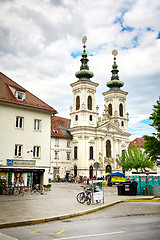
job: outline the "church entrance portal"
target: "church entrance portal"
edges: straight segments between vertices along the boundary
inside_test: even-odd
[[[112,171],[112,169],[110,165],[107,165],[106,168],[106,173],[111,173]]]

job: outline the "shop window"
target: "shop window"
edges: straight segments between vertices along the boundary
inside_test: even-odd
[[[33,149],[33,158],[40,158],[40,147],[38,146],[34,146]]]
[[[108,107],[108,112],[111,117],[112,115],[112,104],[109,104]]]
[[[34,130],[36,131],[40,131],[41,120],[35,119],[34,120]]]
[[[15,145],[15,157],[22,157],[22,145]]]
[[[93,146],[90,146],[89,149],[89,155],[91,160],[93,160]]]
[[[111,157],[111,144],[110,140],[107,140],[106,143],[106,157]]]
[[[17,116],[16,119],[16,128],[22,129],[23,128],[23,124],[24,118],[19,116]]]
[[[122,118],[123,116],[123,105],[121,103],[119,106],[119,114]]]
[[[76,98],[76,110],[79,110],[80,108],[80,97],[78,95]]]
[[[78,157],[78,147],[76,145],[74,148],[74,159],[77,159]]]
[[[92,110],[92,97],[90,96],[88,96],[88,110]]]

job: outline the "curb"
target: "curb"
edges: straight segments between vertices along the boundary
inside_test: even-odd
[[[109,203],[105,205],[88,210],[76,213],[69,214],[58,216],[46,218],[39,219],[35,219],[23,221],[19,221],[10,223],[11,222],[5,223],[0,224],[0,229],[5,228],[15,227],[26,226],[39,224],[46,223],[54,221],[63,220],[75,217],[81,216],[95,212],[102,210],[108,207],[110,207],[123,202],[150,202],[148,201],[156,202],[160,202],[160,200],[154,200],[154,197],[150,198],[146,198],[144,199],[138,198],[140,199],[125,200],[121,200]]]

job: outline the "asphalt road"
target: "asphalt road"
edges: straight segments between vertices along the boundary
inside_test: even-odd
[[[81,239],[88,240],[94,239],[103,240],[113,239],[124,240],[152,240],[160,240],[160,202],[126,202],[124,203],[118,204],[100,211],[80,217],[49,223],[44,224],[13,228],[5,229],[0,230],[0,240],[16,240],[14,239],[23,240],[47,240],[51,239],[68,240],[73,239],[77,240]]]

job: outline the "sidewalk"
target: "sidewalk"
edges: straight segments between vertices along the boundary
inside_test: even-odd
[[[24,197],[18,196],[8,196],[0,195],[0,228],[9,227],[29,225],[42,223],[56,220],[60,220],[76,216],[82,215],[102,209],[109,206],[126,200],[141,199],[152,199],[154,196],[143,196],[139,195],[135,196],[119,196],[117,192],[117,187],[104,187],[104,204],[102,203],[88,205],[86,204],[81,204],[77,202],[76,197],[77,194],[82,191],[81,184],[75,183],[52,183],[52,190],[48,192],[44,195],[30,195],[28,192]]]

